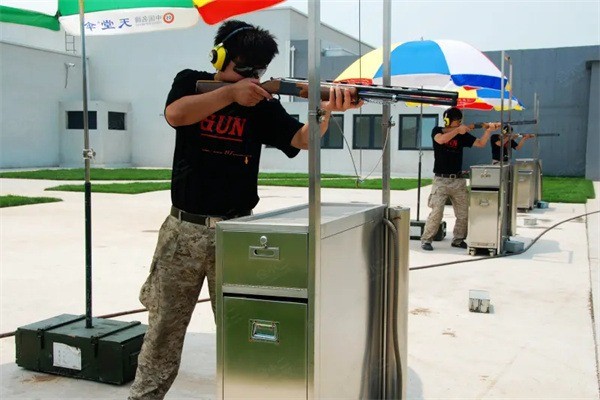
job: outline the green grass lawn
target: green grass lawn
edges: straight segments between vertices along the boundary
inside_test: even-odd
[[[128,168],[114,169],[92,168],[90,171],[90,176],[92,180],[164,180],[170,180],[171,176],[171,169],[146,169]],[[85,180],[84,168],[76,169],[47,169],[31,171],[26,171],[0,172],[0,178],[32,179],[51,180]]]
[[[170,188],[170,182],[132,182],[128,183],[91,184],[92,192],[99,193],[133,194],[145,193],[154,191],[169,190]],[[47,191],[59,191],[80,192],[84,192],[84,186],[81,184],[77,185],[74,184],[70,185],[62,185],[46,188]]]
[[[100,184],[92,182],[92,192],[135,194],[170,189],[171,169],[142,169],[132,168],[112,169],[92,168],[91,173],[92,181],[110,180],[115,181],[125,180],[130,181],[145,181],[150,180],[163,182],[139,182]],[[543,176],[542,200],[549,202],[564,203],[584,203],[595,196],[592,182],[580,177],[559,177]],[[0,178],[38,179],[57,180],[84,180],[84,169],[46,169],[44,170],[9,172],[0,172]],[[321,187],[326,188],[345,188],[382,189],[381,179],[369,179],[359,182],[355,177],[333,174],[322,174]],[[308,187],[308,175],[304,173],[259,173],[258,185],[277,186]],[[393,190],[409,190],[417,187],[417,179],[410,179],[392,178],[389,186]],[[82,184],[54,186],[45,190],[82,192],[84,189]],[[431,179],[422,179],[422,186],[431,185]]]
[[[171,169],[150,169],[128,168],[115,169],[93,168],[90,171],[91,180],[109,180],[113,181],[128,180],[132,181],[151,180],[171,180]],[[52,180],[84,180],[84,169],[79,168],[77,169],[46,169],[31,171],[0,172],[0,178],[29,179]],[[300,179],[307,178],[307,174],[299,173],[260,173],[258,178],[265,179]],[[330,174],[323,174],[322,178],[333,178],[344,177],[344,175]]]
[[[42,203],[59,202],[63,199],[48,197],[29,197],[13,195],[2,195],[0,198],[0,208],[27,205]]]
[[[547,202],[566,203],[586,203],[588,199],[596,198],[593,185],[591,181],[580,177],[559,177],[543,176],[542,191],[542,200]]]

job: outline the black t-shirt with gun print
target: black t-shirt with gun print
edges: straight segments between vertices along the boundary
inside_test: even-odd
[[[219,216],[233,216],[253,209],[259,201],[257,186],[257,181],[262,143],[278,148],[292,159],[300,150],[290,145],[293,136],[304,125],[287,113],[278,100],[265,100],[253,107],[246,107],[233,103],[195,124],[177,127],[171,183],[171,199],[174,206],[189,213]],[[214,80],[214,74],[186,69],[179,72],[175,78],[166,103],[168,105],[185,96],[196,94],[196,80]]]

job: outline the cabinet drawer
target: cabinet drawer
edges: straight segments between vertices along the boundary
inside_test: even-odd
[[[225,296],[223,310],[223,398],[228,399],[307,399],[307,304],[301,303],[245,298],[238,298]]]
[[[222,258],[222,284],[292,288],[307,288],[308,265],[307,261],[308,243],[306,233],[271,233],[227,231],[223,233],[221,246]]]

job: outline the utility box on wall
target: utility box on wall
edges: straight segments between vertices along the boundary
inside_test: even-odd
[[[131,107],[129,103],[121,103],[98,101],[89,101],[88,106],[88,120],[90,147],[96,154],[91,164],[98,166],[126,166],[131,164],[131,148],[130,113]],[[83,162],[84,139],[82,102],[61,102],[59,107],[60,117],[60,165],[64,167],[81,166]]]

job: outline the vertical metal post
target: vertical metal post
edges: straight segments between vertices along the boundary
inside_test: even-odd
[[[391,107],[389,103],[384,103],[382,107],[382,139],[385,146],[383,150],[382,163],[382,204],[389,207],[390,203],[390,168],[391,156],[389,135],[391,130]],[[390,65],[391,39],[391,0],[383,0],[383,45],[383,73],[382,82],[384,86],[391,86]]]
[[[318,399],[320,392],[320,365],[319,356],[316,352],[320,341],[320,329],[319,324],[320,308],[320,270],[321,216],[320,148],[321,138],[319,121],[320,97],[320,0],[308,1],[308,69],[309,91],[308,116],[309,136],[309,283],[308,301],[309,317],[309,327],[314,333],[309,335],[308,352],[309,356],[308,361],[309,370],[308,379],[308,399]],[[311,320],[314,326],[310,326]]]
[[[420,207],[421,189],[422,167],[422,157],[423,153],[422,148],[423,126],[423,105],[421,102],[420,107],[420,111],[418,133],[417,140],[419,140],[419,145],[418,174],[418,180],[417,201],[416,220],[419,221],[420,219]]]
[[[539,98],[536,91],[536,93],[534,93],[534,116],[536,123],[535,122],[534,132],[538,134],[539,120]],[[538,160],[540,151],[539,150],[539,140],[537,134],[534,139],[535,141],[534,151],[533,158]]]
[[[512,98],[512,75],[513,67],[511,58],[508,55],[507,60],[509,64],[509,75],[508,79],[509,89],[508,110],[507,121],[511,121]],[[512,159],[512,145],[511,147],[512,140],[512,136],[509,131],[509,144],[507,148],[509,164],[511,163]]]
[[[501,98],[500,121],[501,126],[500,137],[500,173],[499,192],[500,216],[499,214],[500,221],[497,235],[498,253],[501,254],[504,252],[504,243],[506,228],[505,218],[506,208],[505,194],[506,192],[506,184],[502,172],[504,168],[504,147],[503,143],[504,137],[502,130],[504,123],[504,103],[505,83],[504,79],[505,73],[505,53],[503,50],[501,53]]]
[[[508,177],[508,182],[505,184],[507,204],[505,209],[507,213],[506,219],[507,225],[505,232],[507,240],[512,236],[514,236],[516,231],[516,214],[515,210],[517,197],[516,196],[515,184],[517,177],[517,172],[514,166],[512,153],[512,133],[509,132],[507,149],[509,170]],[[509,96],[508,103],[508,113],[507,120],[511,122],[512,98],[513,98],[512,93],[513,83],[512,79],[513,73],[513,67],[511,58],[507,55],[507,60],[509,64],[509,73],[508,80],[509,88],[508,92]],[[504,143],[502,139],[500,143]]]
[[[91,204],[90,159],[93,153],[90,148],[89,137],[88,110],[87,76],[86,53],[85,47],[84,14],[84,0],[79,0],[80,33],[81,37],[82,78],[83,80],[83,115],[84,137],[84,147],[83,152],[85,176],[84,188],[85,208],[85,255],[86,267],[85,271],[86,289],[86,328],[92,328],[92,255]]]
[[[383,398],[389,398],[393,385],[393,374],[395,370],[395,359],[390,351],[392,344],[390,332],[393,327],[389,315],[390,305],[390,284],[394,278],[394,270],[389,260],[390,246],[389,233],[387,228],[384,232],[383,252],[386,256],[384,260],[384,270],[382,274],[383,282],[383,302],[382,351],[381,356],[382,370],[383,374],[381,387]],[[382,151],[382,202],[386,207],[386,217],[388,217],[390,202],[390,164],[391,158],[389,138],[390,126],[390,105],[383,103],[382,108],[382,140],[385,145]],[[383,0],[383,17],[382,26],[383,51],[382,66],[383,70],[382,83],[385,87],[391,85],[390,67],[391,35],[391,0]]]
[[[500,165],[502,169],[503,163],[504,156],[503,136],[504,112],[504,101],[505,85],[504,81],[505,59],[505,52],[501,50],[501,90],[500,97],[501,95],[500,121],[501,125],[500,136],[501,141],[500,142],[501,146],[500,147]]]

